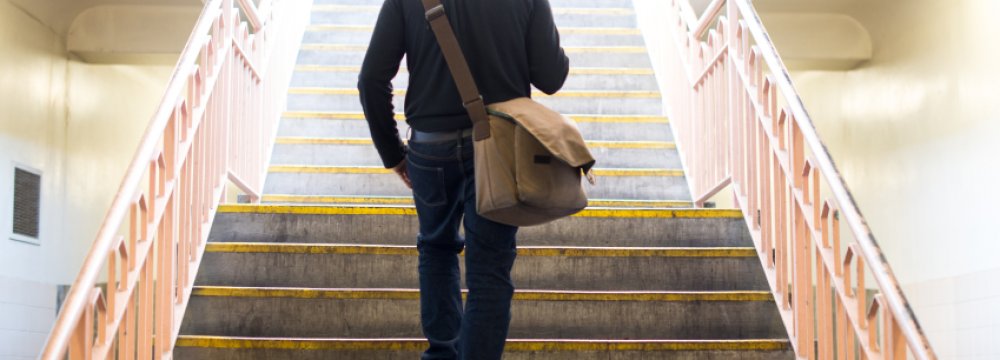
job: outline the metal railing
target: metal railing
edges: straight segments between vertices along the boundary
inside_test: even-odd
[[[169,82],[163,99],[151,120],[81,270],[71,288],[40,358],[45,359],[170,359],[217,206],[225,200],[227,184],[233,183],[253,200],[260,197],[268,161],[299,44],[308,19],[311,0],[262,0],[259,9],[249,0],[238,0],[250,24],[243,22],[233,0],[211,0],[206,3]],[[107,272],[107,286],[103,289],[96,285],[104,268]]]
[[[695,15],[688,0],[671,0],[666,20],[678,51],[667,55],[668,110],[686,164],[693,193],[699,205],[730,186],[748,224],[791,341],[798,357],[809,359],[937,359],[891,269],[820,138],[791,81],[788,72],[749,0],[714,0],[700,18]],[[841,233],[841,222],[846,222],[848,231]],[[876,284],[865,284],[870,276]]]

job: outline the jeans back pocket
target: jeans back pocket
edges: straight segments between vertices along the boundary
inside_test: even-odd
[[[408,159],[408,166],[407,171],[413,187],[414,198],[424,205],[433,207],[447,204],[447,198],[444,168],[440,167],[430,167],[419,165]]]

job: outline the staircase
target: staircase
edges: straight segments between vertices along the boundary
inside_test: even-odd
[[[543,226],[522,229],[518,235],[519,257],[514,268],[515,296],[506,359],[785,359],[795,357],[741,213],[737,210],[694,209],[668,121],[662,115],[660,95],[629,0],[551,0],[573,68],[561,93],[536,98],[577,121],[598,160],[599,186],[588,188],[592,206],[577,216]],[[417,224],[409,190],[392,174],[381,167],[362,116],[354,84],[381,0],[317,0],[300,55],[261,205],[224,205],[219,209],[175,349],[177,359],[416,359],[424,348],[419,321],[416,236]],[[395,82],[395,89],[407,88],[405,68]],[[397,90],[396,105],[401,110],[404,90]]]

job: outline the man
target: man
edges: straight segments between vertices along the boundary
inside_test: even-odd
[[[509,326],[511,301],[514,289],[510,274],[516,254],[515,234],[518,228],[494,222],[479,216],[476,211],[471,123],[433,33],[429,27],[421,0],[384,0],[358,82],[362,104],[376,148],[386,168],[392,168],[413,191],[419,222],[418,246],[422,328],[430,344],[421,359],[501,359]],[[486,104],[530,96],[532,85],[551,95],[562,87],[569,70],[569,61],[561,47],[548,0],[444,0],[443,5]],[[407,147],[402,142],[394,120],[391,79],[396,75],[405,54],[409,73],[409,84],[405,102],[405,114],[412,131]],[[465,247],[466,279],[469,292],[464,311],[461,296],[458,255]],[[465,239],[459,235],[459,224],[464,225]]]

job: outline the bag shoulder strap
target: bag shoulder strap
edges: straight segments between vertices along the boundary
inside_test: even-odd
[[[447,17],[444,7],[440,0],[422,0],[425,11],[425,16],[434,34],[460,94],[463,104],[473,123],[474,140],[482,140],[490,137],[490,130],[486,108],[482,97],[479,91],[457,39]]]

